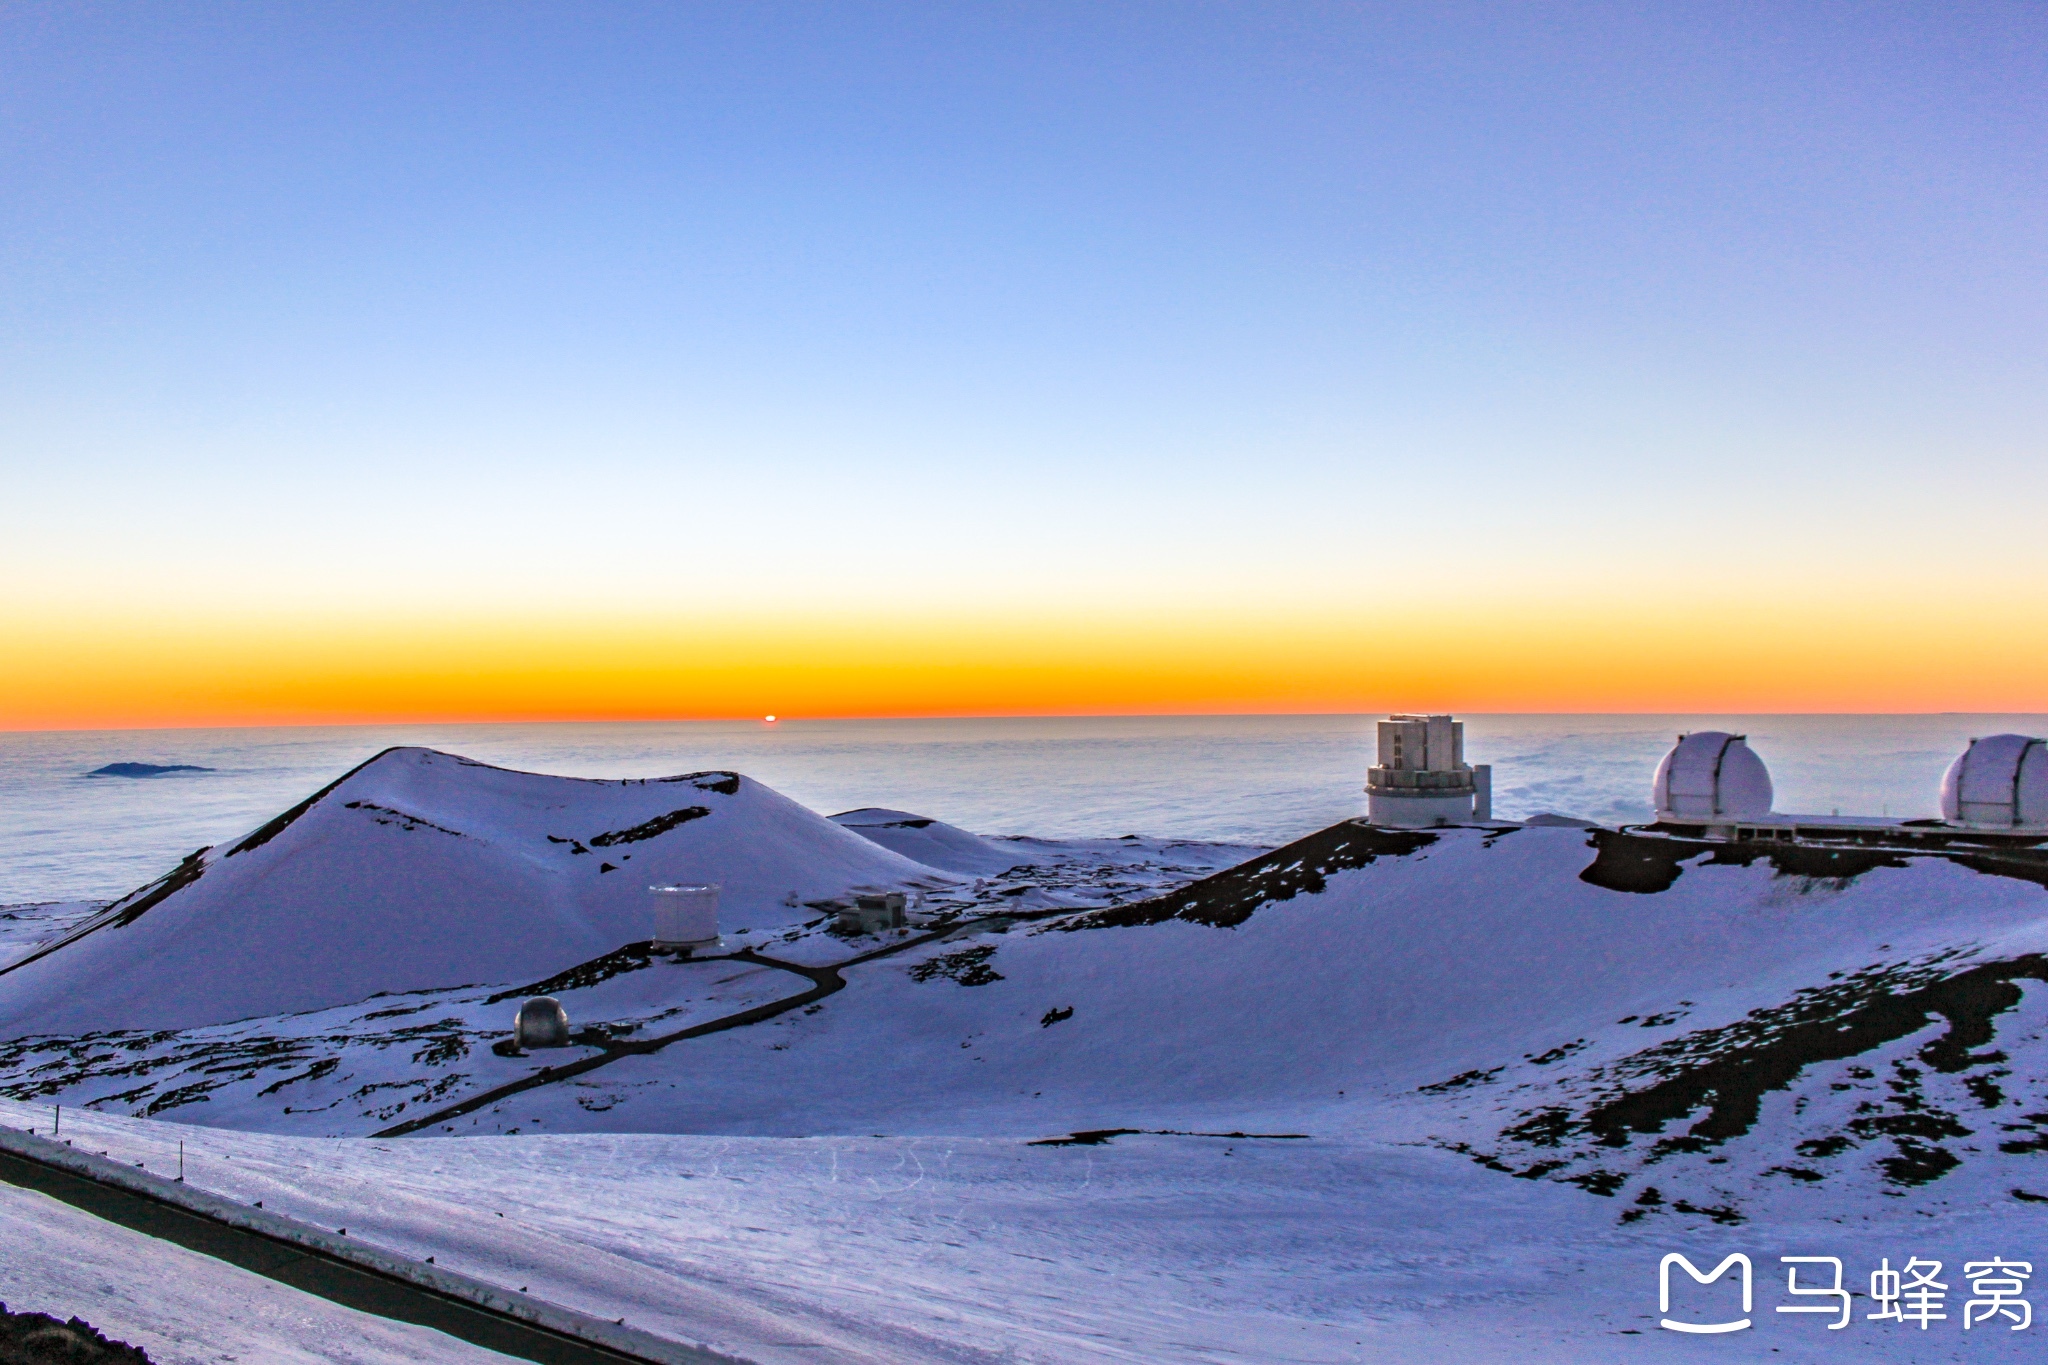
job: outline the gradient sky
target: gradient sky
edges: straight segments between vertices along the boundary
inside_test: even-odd
[[[2048,8],[2033,4],[1090,4],[0,4],[0,728],[408,719],[1293,710],[2048,710]]]

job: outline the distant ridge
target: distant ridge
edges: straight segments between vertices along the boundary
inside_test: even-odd
[[[107,764],[84,775],[88,777],[111,777],[144,778],[184,772],[211,772],[216,770],[204,766],[185,764],[160,765],[136,762],[118,762]]]

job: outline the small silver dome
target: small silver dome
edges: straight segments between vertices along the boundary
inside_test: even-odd
[[[555,998],[542,996],[530,999],[521,1006],[515,1018],[514,1041],[520,1048],[543,1048],[567,1046],[569,1039],[569,1024],[565,1009]]]

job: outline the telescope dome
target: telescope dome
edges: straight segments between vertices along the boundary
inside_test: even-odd
[[[1761,818],[1770,814],[1774,795],[1771,779],[1763,761],[1747,746],[1746,737],[1714,730],[1682,735],[1657,768],[1653,784],[1653,802],[1658,819],[1685,822]]]
[[[1947,822],[1981,828],[2048,827],[2048,743],[2044,739],[2013,734],[2000,734],[1973,739],[1967,749],[1953,761],[1943,778],[1940,795],[1941,813]]]
[[[569,1039],[569,1025],[565,1009],[555,998],[543,996],[527,1000],[520,1008],[515,1018],[514,1039],[520,1048],[541,1048],[567,1046]]]

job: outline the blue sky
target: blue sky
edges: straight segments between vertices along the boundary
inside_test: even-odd
[[[2048,10],[2029,5],[1092,5],[7,5],[0,18],[0,468],[17,494],[0,513],[0,568],[35,611],[189,613],[472,611],[606,601],[649,612],[858,603],[913,580],[934,600],[1058,617],[1088,599],[1227,616],[1290,600],[1355,613],[1377,594],[1422,594],[1452,610],[1504,593],[1971,583],[2038,625],[2048,345]],[[703,562],[676,570],[679,529]]]

